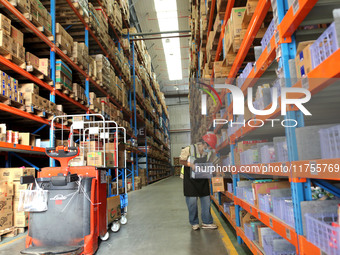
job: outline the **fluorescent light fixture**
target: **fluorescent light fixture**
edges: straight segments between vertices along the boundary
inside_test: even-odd
[[[179,38],[167,38],[162,40],[167,68],[168,72],[169,80],[182,80],[182,65],[181,61],[180,40]],[[154,0],[155,8],[157,15],[158,22],[160,31],[175,31],[179,30],[177,9],[177,5],[176,0]],[[163,37],[180,35],[177,33],[172,34],[166,34],[160,35]]]
[[[176,90],[180,90],[179,89],[176,85],[175,88]]]

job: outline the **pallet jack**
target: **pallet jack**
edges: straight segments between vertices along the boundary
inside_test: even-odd
[[[38,177],[28,176],[21,177],[21,184],[27,184],[32,183],[48,191],[48,210],[43,212],[31,212],[29,216],[29,226],[28,235],[26,239],[26,248],[20,254],[83,254],[85,255],[94,254],[98,248],[98,239],[107,240],[109,236],[107,229],[107,202],[106,191],[107,187],[106,176],[106,170],[92,166],[69,167],[68,162],[79,154],[79,149],[76,147],[69,147],[59,146],[55,148],[46,148],[46,154],[50,157],[60,162],[60,167],[47,167],[38,172]]]

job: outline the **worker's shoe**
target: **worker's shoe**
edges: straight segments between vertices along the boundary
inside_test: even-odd
[[[192,229],[195,231],[200,229],[198,228],[200,228],[198,224],[194,224],[196,225],[192,225]]]
[[[218,228],[217,225],[213,224],[204,224],[203,222],[202,227],[202,229],[217,229]]]

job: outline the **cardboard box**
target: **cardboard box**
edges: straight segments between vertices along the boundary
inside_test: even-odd
[[[211,178],[211,179],[213,191],[213,193],[218,192],[222,192],[226,190],[227,190],[227,183],[224,179],[223,177],[215,177]]]
[[[229,30],[232,41],[235,37],[240,37],[240,35],[242,28],[242,23],[243,17],[245,13],[246,9],[245,7],[239,7],[237,8],[232,8],[232,10],[230,18],[230,23]]]
[[[5,213],[0,213],[0,230],[1,230],[12,227],[13,225],[13,213],[11,212],[3,212]]]
[[[241,227],[244,228],[244,224],[256,221],[258,221],[258,219],[254,216],[247,212],[241,219]]]
[[[25,101],[25,105],[30,106],[35,106],[39,108],[41,107],[41,103],[40,96],[36,94],[32,93],[25,93],[24,92],[23,97]]]
[[[271,190],[276,189],[281,189],[290,188],[290,182],[286,181],[276,181],[272,182],[254,183],[252,183],[252,187],[255,200],[254,201],[256,207],[259,207],[258,203],[258,195],[261,194],[269,194]]]
[[[14,181],[20,181],[20,177],[23,176],[28,176],[32,175],[35,176],[35,169],[33,168],[27,168],[24,167],[20,168],[0,168],[0,178],[1,180]]]
[[[70,161],[69,165],[72,166],[86,166],[86,159],[85,161],[84,156],[78,156],[76,157],[71,160]]]
[[[20,132],[19,135],[19,144],[31,146],[35,146],[36,140],[36,136],[30,133],[26,133]]]
[[[121,216],[121,211],[120,196],[112,196],[114,197],[107,198],[107,211],[108,223],[112,223],[115,220],[119,219]]]
[[[18,227],[26,227],[28,226],[29,214],[28,212],[18,212],[14,211],[13,216],[13,226]]]
[[[235,207],[236,206],[233,205],[229,206],[230,210],[230,213],[231,219],[235,219],[236,217],[235,211]]]
[[[7,212],[11,212],[13,211],[12,202],[12,198],[13,200],[12,196],[0,196],[0,214],[3,213]]]
[[[13,182],[14,196],[19,196],[20,194],[20,190],[26,190],[28,188],[28,184],[21,184],[20,181],[15,181]]]
[[[8,181],[4,180],[0,180],[0,198],[1,196],[6,197],[8,196],[12,197],[14,195],[13,182]]]
[[[12,46],[11,39],[8,34],[4,33],[6,32],[2,30],[0,32],[0,48],[1,48],[7,51],[12,54]]]
[[[40,58],[39,61],[39,66],[38,70],[46,76],[50,77],[50,62],[48,58]]]
[[[87,154],[87,165],[90,166],[104,166],[104,157],[105,155],[106,166],[109,167],[114,166],[114,160],[113,153],[105,153],[104,155],[104,152],[90,152],[88,153]]]
[[[19,91],[23,92],[24,93],[33,93],[38,95],[39,93],[39,86],[33,83],[26,83],[24,84],[20,84],[19,87]]]
[[[311,57],[310,46],[315,42],[313,41],[306,41],[304,42],[300,42],[297,49],[297,54],[295,58],[295,61],[297,76],[298,79],[306,76],[312,69],[312,61]]]
[[[9,36],[11,35],[11,20],[2,14],[0,14],[0,30],[3,31]]]
[[[39,69],[39,58],[33,54],[29,52],[26,52],[26,61],[28,65],[32,65],[34,68]]]
[[[15,42],[19,44],[22,48],[24,40],[24,36],[22,32],[16,28],[12,26],[11,27],[11,36]]]

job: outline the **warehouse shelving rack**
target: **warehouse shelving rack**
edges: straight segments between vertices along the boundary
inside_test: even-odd
[[[289,178],[291,185],[294,210],[295,227],[291,227],[276,217],[261,210],[236,196],[236,186],[242,172],[240,166],[236,166],[236,172],[232,174],[232,178],[234,194],[227,191],[218,193],[218,200],[212,194],[211,198],[221,213],[226,218],[236,231],[239,243],[245,242],[253,254],[264,254],[263,250],[258,245],[247,238],[240,226],[239,210],[242,208],[269,227],[296,247],[297,254],[322,254],[321,250],[306,239],[302,226],[302,218],[300,202],[312,200],[310,186],[311,180],[337,195],[340,194],[339,189],[324,181],[327,180],[340,181],[339,172],[311,172],[308,168],[314,164],[338,164],[340,159],[298,160],[295,130],[286,128],[286,135],[289,153],[288,162],[270,164],[272,165],[289,167],[294,164],[303,170],[291,173],[270,173],[270,175]],[[279,25],[269,43],[256,62],[241,89],[245,95],[247,88],[255,85],[255,78],[261,77],[274,60],[278,61],[279,67],[283,68],[285,78],[290,78],[288,59],[295,59],[296,51],[295,38],[294,34],[299,26],[318,2],[317,0],[295,0],[290,8],[286,0],[276,0],[277,5]],[[288,84],[289,86],[308,89],[314,95],[331,85],[335,78],[340,76],[340,69],[337,64],[340,57],[340,48],[307,75],[307,78],[301,79],[294,84]],[[226,81],[231,84],[236,76],[270,7],[270,1],[259,0],[256,9]],[[231,153],[231,164],[235,166],[234,155],[235,142],[258,129],[249,126],[241,128],[218,146],[217,151],[222,152],[229,149]],[[235,1],[228,1],[215,61],[219,61],[223,42],[223,30]],[[234,202],[235,206],[235,220],[231,218],[229,214],[225,213],[221,201],[222,194]],[[222,91],[221,95],[222,101],[227,95],[226,110],[223,119],[233,119],[232,110],[232,103],[230,95],[227,91]],[[297,127],[302,127],[304,123],[303,115],[295,109],[288,109],[287,118],[298,120],[302,124]],[[216,1],[212,0],[211,4],[208,34],[212,26]],[[256,119],[262,120],[279,116],[280,108],[269,116],[255,116]],[[246,174],[267,175],[269,174],[262,171],[251,171]],[[213,131],[218,134],[222,126],[217,126]],[[214,115],[220,110],[221,105],[215,108]],[[213,129],[210,122],[208,131]],[[261,163],[248,166],[261,166]],[[328,77],[321,79],[313,79],[321,77]],[[225,51],[222,56],[225,57]],[[200,63],[198,59],[198,68]],[[271,105],[265,108],[269,109]]]
[[[85,80],[85,94],[89,103],[89,95],[90,89],[95,92],[105,96],[123,113],[124,119],[128,120],[132,120],[133,115],[136,120],[136,105],[132,106],[130,99],[129,102],[130,111],[126,109],[111,96],[95,81],[83,70],[68,57],[61,49],[57,47],[54,40],[56,33],[56,6],[59,0],[51,0],[49,8],[52,19],[52,36],[47,36],[34,25],[17,9],[8,0],[1,0],[2,10],[7,14],[17,19],[22,27],[30,29],[32,33],[48,47],[50,51],[50,58],[52,83],[43,81],[20,67],[4,57],[0,55],[0,63],[24,78],[31,81],[50,92],[50,101],[55,102],[56,96],[61,99],[70,106],[72,113],[95,113],[87,106],[81,104],[62,92],[55,89],[55,61],[57,55],[73,68],[72,69],[81,75]],[[131,95],[135,93],[134,88],[131,90],[131,81],[124,76],[119,68],[103,46],[92,29],[88,25],[77,9],[73,4],[71,0],[65,0],[84,27],[84,37],[85,45],[90,49],[89,40],[90,35],[101,53],[106,56],[114,68],[117,75],[124,80],[129,89],[129,100]],[[45,118],[24,111],[6,104],[0,103],[0,110],[6,112],[11,116],[16,116],[16,118],[23,118],[31,121],[37,124],[44,124],[40,127],[33,133],[38,133],[45,127],[51,125],[51,121]],[[11,155],[15,155],[29,165],[39,169],[30,162],[13,152],[43,154],[45,148],[43,148],[0,142],[0,150],[5,151],[9,151],[7,167],[10,167],[10,159]],[[131,176],[134,183],[134,174],[136,170],[138,174],[138,154],[143,153],[137,149],[131,149],[131,152],[133,160],[129,160],[131,167],[129,175],[124,178]],[[112,30],[119,49],[121,44],[120,37],[112,23],[108,20],[109,25]],[[133,133],[127,133],[131,139],[136,139],[136,131],[137,125],[130,122],[135,132]],[[129,49],[122,49],[125,55],[129,58]],[[124,17],[123,22],[125,28],[130,28]],[[141,123],[144,120],[138,115],[137,118]],[[61,128],[61,124],[56,123],[55,126]],[[95,1],[102,7],[100,0]],[[54,161],[51,160],[49,164],[54,165]],[[162,105],[164,118],[164,106]],[[63,129],[68,129],[64,125]],[[53,137],[52,132],[49,137]],[[142,100],[140,99],[141,104],[143,104]]]

